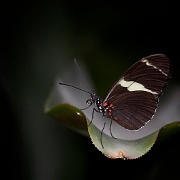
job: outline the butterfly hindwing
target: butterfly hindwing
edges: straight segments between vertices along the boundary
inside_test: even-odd
[[[123,93],[122,96],[114,100],[112,98],[112,102],[114,106],[114,108],[112,112],[112,118],[116,120],[116,122],[125,128],[131,130],[135,130],[140,128],[144,126],[153,116],[157,108],[157,101],[152,94],[145,92],[136,91],[132,93],[131,93],[127,91]],[[146,99],[146,100],[144,99],[145,97]]]

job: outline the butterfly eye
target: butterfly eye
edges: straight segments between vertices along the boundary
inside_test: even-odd
[[[90,106],[92,105],[92,100],[90,99],[89,98],[86,102],[87,105]]]

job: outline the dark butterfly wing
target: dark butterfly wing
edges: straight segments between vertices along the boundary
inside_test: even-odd
[[[140,128],[146,124],[150,120],[151,120],[157,108],[158,104],[158,100],[163,91],[166,86],[171,75],[171,71],[172,69],[170,60],[166,56],[162,54],[156,54],[145,57],[138,61],[127,70],[112,87],[105,98],[103,103],[107,102],[113,105],[112,111],[109,115],[107,112],[107,116],[114,119],[116,122],[125,128],[131,130],[136,130]]]

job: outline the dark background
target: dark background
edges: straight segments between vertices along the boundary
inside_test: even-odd
[[[179,133],[178,133],[155,145],[148,154],[137,160],[124,161],[120,159],[116,160],[109,159],[102,155],[92,144],[90,140],[82,136],[71,131],[58,122],[46,116],[43,111],[44,103],[53,84],[53,80],[63,66],[62,62],[67,61],[71,61],[75,58],[85,62],[93,79],[99,93],[102,96],[111,85],[122,73],[126,68],[139,59],[150,54],[160,53],[164,53],[172,60],[173,66],[173,76],[172,83],[178,84],[179,74],[179,20],[180,14],[178,1],[120,1],[116,2],[112,1],[105,2],[57,1],[40,1],[36,2],[30,1],[8,1],[1,2],[0,31],[1,52],[0,57],[0,79],[1,119],[0,123],[1,139],[1,178],[8,179],[49,179],[92,179],[97,177],[102,179],[108,177],[112,179],[180,179],[179,162]]]

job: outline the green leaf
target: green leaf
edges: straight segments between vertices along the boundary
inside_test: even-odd
[[[88,130],[92,141],[95,146],[106,156],[113,159],[117,158],[128,159],[135,159],[142,156],[143,155],[149,151],[155,142],[157,138],[159,131],[156,132],[143,138],[135,140],[129,140],[115,139],[112,137],[104,133],[102,133],[102,145],[101,142],[101,131],[92,124],[88,127]],[[91,121],[87,120],[88,123],[91,123],[89,122]]]
[[[173,122],[166,125],[161,128],[160,131],[157,141],[158,142],[165,140],[166,138],[172,136],[174,134],[175,134],[180,131],[180,121],[176,121],[178,122]]]
[[[67,104],[60,104],[56,106],[55,106],[52,108],[47,110],[45,113],[55,119],[60,121],[61,122],[65,125],[74,130],[84,135],[88,136],[87,128],[87,124],[85,116],[79,109],[71,105]]]

